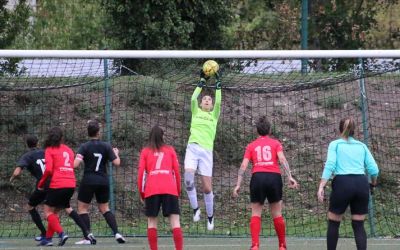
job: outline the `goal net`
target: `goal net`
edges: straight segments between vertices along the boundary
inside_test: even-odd
[[[205,219],[197,223],[192,222],[192,213],[184,187],[181,196],[181,223],[185,235],[249,236],[250,205],[249,188],[250,171],[246,174],[240,197],[235,199],[231,195],[246,145],[256,137],[254,123],[261,115],[266,115],[273,125],[273,136],[281,141],[290,166],[300,184],[300,190],[284,189],[284,214],[288,236],[317,237],[325,235],[328,203],[317,203],[316,192],[325,161],[329,142],[337,138],[339,119],[350,115],[356,120],[358,128],[355,137],[369,146],[380,168],[379,186],[371,197],[369,222],[365,224],[370,235],[393,236],[400,234],[400,206],[399,202],[400,172],[398,166],[400,159],[400,60],[391,58],[322,58],[309,56],[306,60],[308,72],[301,72],[302,57],[248,57],[234,58],[215,58],[220,65],[222,85],[222,111],[218,125],[214,149],[213,187],[215,196],[215,231],[207,232]],[[32,134],[38,136],[42,145],[48,129],[53,126],[61,126],[65,133],[65,143],[76,151],[81,143],[87,141],[86,128],[88,119],[97,118],[102,122],[102,138],[120,149],[121,167],[112,168],[112,190],[111,201],[121,233],[136,236],[146,235],[147,223],[136,187],[139,152],[144,145],[151,127],[157,123],[164,129],[166,142],[174,146],[178,153],[183,174],[183,161],[190,128],[190,99],[198,80],[201,65],[207,58],[173,58],[133,59],[117,57],[107,60],[94,56],[67,58],[20,56],[11,59],[0,55],[0,237],[31,237],[39,233],[26,210],[27,199],[36,182],[27,172],[10,184],[9,179],[20,156],[27,151],[24,138]],[[94,235],[111,235],[111,231],[93,201],[90,209],[91,225]],[[275,235],[269,211],[265,210],[262,220],[262,236]],[[80,231],[64,213],[60,221],[70,236],[80,236]],[[347,215],[340,232],[344,236],[352,236],[350,217]],[[169,223],[160,218],[159,234],[169,234]],[[204,91],[214,96],[214,83],[212,78]],[[197,176],[199,204],[204,205]],[[76,168],[76,175],[79,181],[84,171]],[[71,206],[77,210],[76,191]],[[38,210],[44,215],[40,205]]]

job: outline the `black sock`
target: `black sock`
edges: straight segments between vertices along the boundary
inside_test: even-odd
[[[86,225],[81,218],[74,209],[69,215],[80,228],[85,238],[87,238],[87,236],[89,233],[89,232]]]
[[[213,216],[209,217],[208,216],[208,220],[210,224],[212,222]]]
[[[42,222],[41,216],[40,215],[37,211],[36,208],[32,208],[34,209],[29,210],[29,214],[30,214],[33,221],[37,227],[41,232],[41,236],[45,236],[46,234],[46,230]]]
[[[198,209],[199,211],[199,207],[195,208],[197,209],[193,209],[193,213],[194,215],[197,211]]]
[[[81,219],[85,224],[86,226],[88,231],[90,232],[91,229],[90,220],[88,213],[83,213],[85,214],[79,214],[79,215]]]
[[[364,227],[364,221],[356,220],[352,220],[352,226],[355,238],[357,249],[358,250],[366,250],[367,248],[367,238],[366,233]]]
[[[338,240],[339,236],[339,232],[340,222],[331,220],[328,220],[327,239],[327,250],[336,250]]]
[[[115,236],[116,233],[118,233],[118,229],[115,217],[111,211],[108,211],[103,214],[103,215],[107,223],[110,227],[112,230]]]

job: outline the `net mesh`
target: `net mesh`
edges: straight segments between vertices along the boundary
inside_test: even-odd
[[[222,111],[218,126],[214,150],[213,186],[215,197],[215,231],[207,232],[205,218],[197,223],[192,222],[192,213],[185,192],[181,196],[181,222],[185,235],[245,236],[249,234],[250,205],[248,186],[251,173],[246,174],[239,199],[231,199],[231,191],[236,183],[237,173],[246,145],[256,137],[254,123],[260,115],[266,115],[273,125],[273,135],[282,142],[287,158],[296,178],[300,183],[300,190],[290,190],[284,187],[284,215],[287,225],[287,234],[291,236],[316,237],[325,236],[327,204],[318,203],[316,197],[317,188],[323,167],[329,142],[337,138],[338,121],[345,116],[353,116],[358,125],[356,138],[367,141],[381,170],[380,185],[373,196],[374,206],[373,226],[378,236],[394,236],[400,234],[400,208],[398,203],[400,180],[400,173],[397,167],[400,156],[400,71],[396,60],[366,60],[364,72],[356,60],[348,60],[349,70],[345,72],[337,72],[329,67],[324,71],[313,69],[307,74],[300,74],[300,60],[221,60],[223,90]],[[129,62],[140,66],[135,70],[125,67],[127,60],[112,60],[105,68],[103,60],[91,59],[25,59],[19,62],[19,69],[17,73],[2,72],[0,80],[0,177],[0,237],[30,237],[39,233],[25,209],[28,197],[34,186],[35,180],[24,170],[22,177],[12,183],[8,181],[19,157],[26,151],[24,135],[35,134],[43,141],[48,129],[53,126],[61,126],[65,132],[66,144],[76,150],[86,140],[87,119],[96,118],[102,120],[104,139],[108,133],[112,135],[111,143],[120,149],[121,167],[113,169],[113,204],[120,230],[127,235],[146,235],[147,224],[136,188],[137,164],[140,150],[144,145],[150,129],[156,123],[164,128],[166,141],[176,147],[182,165],[190,127],[190,99],[198,78],[198,71],[203,60],[144,60]],[[111,235],[110,231],[94,202],[90,209],[92,231],[97,235]],[[263,213],[262,235],[266,236],[275,234],[269,211]],[[80,231],[64,213],[60,221],[71,236],[80,236]],[[352,236],[351,221],[348,213],[340,229],[341,236]],[[363,113],[360,85],[361,77],[365,83],[367,102]],[[169,222],[160,218],[159,234],[169,234]],[[110,98],[110,120],[106,119],[107,103],[106,98]],[[212,79],[205,92],[214,95]],[[363,131],[363,114],[368,118],[366,125],[369,131]],[[76,169],[78,180],[82,177],[82,169]],[[203,206],[203,197],[199,190],[199,204]],[[318,65],[318,60],[310,60],[310,65]],[[76,192],[71,205],[76,208]],[[197,188],[201,191],[197,177]]]

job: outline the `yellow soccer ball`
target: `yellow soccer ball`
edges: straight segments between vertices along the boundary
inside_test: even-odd
[[[203,71],[206,76],[210,77],[214,75],[218,72],[219,68],[219,66],[217,62],[213,60],[207,60],[203,65]]]

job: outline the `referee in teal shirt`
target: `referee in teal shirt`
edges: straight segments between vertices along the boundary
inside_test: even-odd
[[[351,118],[345,118],[340,121],[339,130],[341,134],[341,138],[333,141],[329,144],[327,158],[319,186],[318,193],[318,201],[324,202],[324,188],[331,177],[334,176],[332,183],[332,190],[330,198],[328,217],[327,244],[327,249],[332,250],[336,249],[339,235],[339,227],[344,213],[349,204],[352,216],[352,226],[355,238],[356,244],[358,250],[363,250],[367,249],[367,238],[364,226],[365,217],[368,212],[368,206],[370,187],[366,173],[371,177],[371,185],[376,186],[379,169],[371,153],[365,144],[353,138],[355,127],[355,121]]]

